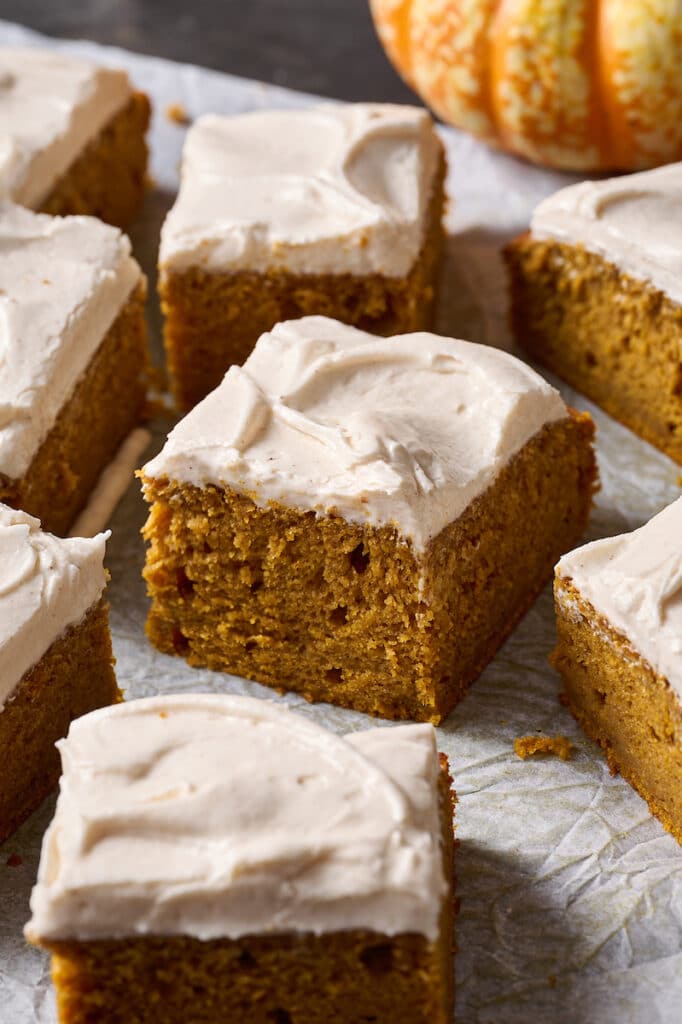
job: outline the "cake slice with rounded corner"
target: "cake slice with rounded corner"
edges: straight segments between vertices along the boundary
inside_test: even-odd
[[[281,706],[250,698],[190,693],[137,700],[78,719],[62,743],[63,775],[55,816],[45,838],[26,937],[50,952],[60,1024],[105,1021],[110,1024],[180,1024],[187,1022],[257,1024],[367,1024],[451,1024],[454,1005],[454,800],[445,756],[438,756],[434,728],[422,724],[360,731],[341,737]]]

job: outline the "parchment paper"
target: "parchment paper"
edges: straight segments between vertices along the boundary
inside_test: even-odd
[[[580,732],[558,700],[559,680],[546,662],[555,637],[549,588],[439,732],[439,745],[449,755],[460,800],[458,808],[460,916],[458,920],[457,1019],[463,1024],[525,1024],[529,1020],[562,1024],[654,1024],[682,1020],[682,849],[648,813],[645,803],[619,778],[611,778],[597,749]],[[533,168],[488,149],[452,129],[442,131],[449,155],[450,233],[438,327],[441,332],[504,347],[510,346],[505,320],[505,285],[498,253],[501,242],[526,227],[534,203],[571,178]],[[270,106],[304,106],[312,97],[213,72],[86,44],[45,40],[19,27],[0,22],[0,44],[48,45],[128,68],[135,82],[152,96],[156,111],[151,136],[154,188],[132,233],[135,250],[151,280],[150,323],[155,351],[159,356],[159,321],[153,297],[159,226],[177,188],[177,168],[184,130],[163,115],[168,102],[181,102],[193,117],[205,111],[234,112]],[[109,593],[118,678],[130,697],[195,690],[241,693],[273,698],[270,690],[234,677],[190,669],[183,661],[155,653],[142,632],[147,603],[140,575],[144,552],[139,533],[146,511],[133,482],[113,519],[107,561],[112,577]],[[0,849],[0,1024],[53,1024],[55,1012],[46,956],[24,944],[22,934],[42,836],[55,802],[49,799],[24,827]],[[590,539],[634,528],[679,495],[679,468],[562,385],[566,400],[593,413],[598,426],[602,487],[589,535]],[[515,736],[564,732],[575,744],[574,758],[565,764],[554,757],[520,762],[511,749]],[[376,724],[361,715],[288,697],[285,702],[339,733]],[[159,448],[169,424],[158,423],[150,455]],[[22,861],[17,867],[5,863],[15,853]]]

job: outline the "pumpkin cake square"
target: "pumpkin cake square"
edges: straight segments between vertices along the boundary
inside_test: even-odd
[[[450,1024],[453,1015],[454,863],[453,810],[447,759],[438,754],[434,729],[426,724],[360,731],[342,738],[301,716],[263,700],[192,693],[132,701],[78,719],[60,745],[64,770],[55,816],[45,836],[26,936],[50,952],[60,1024],[105,1021],[109,1024],[188,1024],[273,1024],[365,1024]]]
[[[59,756],[54,743],[66,734],[73,718],[121,699],[114,673],[107,605],[104,599],[106,573],[103,565],[106,537],[59,539],[41,530],[39,521],[21,512],[0,504],[0,746],[4,764],[0,779],[0,843],[8,837],[38,806],[59,781]]]
[[[566,703],[586,733],[602,747],[612,772],[619,772],[648,803],[651,811],[682,844],[682,497],[632,533],[590,543],[563,557],[556,568],[555,591],[558,643],[552,659],[563,680]]]
[[[261,111],[230,117],[209,115],[199,118],[188,132],[183,153],[180,193],[161,231],[159,293],[165,317],[164,338],[173,391],[179,410],[188,409],[218,385],[230,365],[243,363],[261,334],[280,321],[320,313],[378,334],[389,335],[430,328],[442,235],[444,151],[428,113],[416,107],[372,104],[330,104],[309,109]]]
[[[530,231],[505,249],[511,284],[511,323],[517,342],[535,359],[553,371],[633,431],[682,465],[682,202],[682,162],[650,171],[613,179],[570,186],[541,203],[533,215]]]
[[[0,319],[3,329],[3,359],[0,365],[0,501],[23,509],[41,520],[45,530],[64,535],[85,505],[104,469],[145,412],[148,365],[144,303],[147,283],[131,254],[129,240],[116,229],[90,217],[53,217],[0,201]]]
[[[243,368],[232,366],[221,385],[175,427],[161,453],[141,470],[145,496],[152,506],[144,532],[149,545],[144,573],[152,600],[147,635],[162,652],[184,656],[190,664],[228,671],[278,688],[385,717],[439,722],[456,704],[551,577],[555,560],[581,536],[589,515],[596,479],[592,420],[567,409],[557,391],[519,360],[497,349],[422,333],[383,339],[323,317],[309,317],[281,324],[262,336]]]
[[[88,61],[39,49],[0,48],[0,197],[35,210],[57,215],[88,214],[120,227],[125,227],[138,209],[146,189],[147,148],[145,137],[150,117],[150,105],[147,96],[134,90],[124,70],[100,67]]]

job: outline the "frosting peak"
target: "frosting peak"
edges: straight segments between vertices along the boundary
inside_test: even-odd
[[[162,452],[145,467],[144,474],[202,486],[208,483],[240,490],[264,505],[270,500],[323,513],[334,510],[355,522],[394,526],[420,549],[487,487],[510,458],[547,423],[568,415],[559,394],[526,365],[501,350],[425,333],[383,339],[319,316],[281,323],[262,336],[243,367],[231,367],[220,386],[181,421],[171,433]]]
[[[206,940],[264,932],[309,931],[318,933],[363,927],[387,933],[418,932],[435,939],[445,885],[440,837],[437,754],[433,727],[420,725],[370,730],[340,738],[310,721],[265,701],[239,697],[192,694],[139,700],[94,712],[72,723],[67,739],[60,742],[64,773],[55,817],[45,837],[38,879],[31,901],[33,916],[26,933],[36,939],[76,938],[81,940],[143,934],[187,934]]]
[[[648,281],[676,302],[682,304],[682,162],[652,170],[606,180],[585,182],[564,188],[539,204],[532,218],[531,229],[536,238],[551,238],[571,244],[579,244],[618,266],[622,271],[637,279]]]
[[[55,184],[89,143],[130,98],[132,91],[127,75],[124,71],[99,67],[87,61],[40,49],[0,48],[0,197],[34,208],[41,206]]]
[[[372,104],[330,104],[306,110],[264,111],[229,117],[206,115],[198,119],[188,133],[183,155],[181,188],[177,200],[163,227],[160,255],[162,269],[181,270],[195,265],[214,271],[284,269],[297,273],[381,273],[388,276],[402,276],[412,268],[423,242],[427,210],[441,148],[428,113],[415,107]]]
[[[632,533],[587,544],[563,557],[557,567],[558,578],[569,577],[580,592],[632,645],[657,673],[664,676],[682,699],[682,497]]]
[[[89,540],[82,538],[60,539],[41,531],[39,520],[0,504],[0,711],[23,677],[69,626],[77,624],[102,595],[106,581],[103,559],[107,533]]]

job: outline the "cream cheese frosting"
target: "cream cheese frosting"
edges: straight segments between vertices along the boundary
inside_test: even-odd
[[[383,339],[324,317],[308,317],[279,324],[261,337],[243,367],[232,366],[219,386],[173,429],[161,453],[144,467],[144,475],[199,486],[229,486],[263,505],[270,501],[324,514],[333,511],[356,523],[393,526],[420,550],[489,486],[501,469],[546,424],[569,415],[559,393],[523,362],[495,348],[423,333]]]
[[[142,699],[96,711],[72,722],[67,739],[58,742],[64,769],[55,816],[46,834],[26,932],[30,940],[87,940],[145,935],[189,935],[204,940],[264,933],[307,932],[321,934],[344,929],[365,928],[391,935],[414,931],[436,940],[446,884],[443,867],[438,787],[439,764],[433,727],[424,724],[369,730],[340,738],[307,719],[264,700],[221,695],[189,694]]]
[[[100,67],[87,61],[39,49],[0,48],[0,198],[38,209],[48,197],[54,186],[90,141],[94,139],[111,118],[123,108],[133,92],[125,71]]]
[[[539,204],[532,217],[531,232],[537,239],[552,239],[573,245],[579,244],[604,258],[632,277],[649,283],[678,303],[682,303],[682,162],[652,170],[606,180],[585,182],[564,188]]]
[[[132,257],[129,240],[117,230],[92,217],[49,217],[9,203],[0,202],[0,474],[18,480],[25,472],[101,342],[142,275],[139,267]]]
[[[630,533],[590,543],[564,556],[557,565],[557,579],[569,578],[580,593],[632,646],[657,673],[665,677],[682,700],[682,498],[679,498],[642,527]]]
[[[11,696],[23,677],[69,627],[77,624],[99,599],[106,585],[106,577],[103,562],[107,534],[88,539],[81,538],[61,539],[42,531],[38,520],[24,513],[0,504],[0,711]]]
[[[424,110],[408,106],[369,104],[329,104],[308,109],[262,111],[229,117],[209,115],[199,118],[188,132],[183,153],[180,194],[163,227],[160,252],[161,271],[198,267],[210,271],[221,271],[282,269],[296,273],[404,276],[413,267],[424,240],[427,211],[441,150],[430,116]]]

